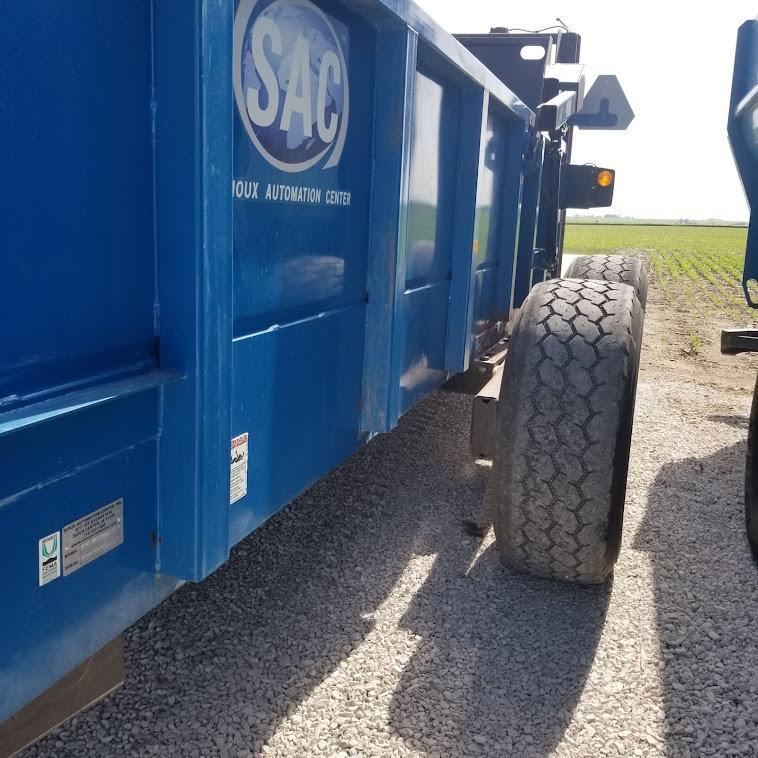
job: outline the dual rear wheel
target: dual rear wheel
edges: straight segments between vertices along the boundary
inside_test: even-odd
[[[647,275],[637,259],[618,256],[592,256],[577,259],[569,269],[567,278],[550,280],[536,285],[525,300],[512,334],[504,367],[498,410],[498,430],[490,492],[496,536],[501,556],[506,565],[540,576],[589,584],[603,582],[611,573],[620,548],[635,399],[647,289]]]

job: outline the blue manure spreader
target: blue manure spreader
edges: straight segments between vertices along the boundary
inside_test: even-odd
[[[566,209],[610,206],[616,177],[612,168],[570,164],[573,130],[624,129],[634,116],[614,75],[585,85],[578,34],[565,31],[450,35],[408,0],[82,0],[65,4],[28,0],[3,7],[0,137],[6,146],[0,195],[2,337],[0,343],[0,755],[10,755],[113,688],[123,677],[121,633],[183,584],[201,581],[226,561],[233,546],[376,435],[391,431],[406,411],[445,383],[477,394],[472,421],[473,454],[492,458],[492,513],[501,559],[519,570],[557,580],[600,584],[610,575],[619,551],[646,291],[645,273],[634,258],[580,258],[559,278]]]
[[[758,19],[744,22],[738,33],[728,119],[728,134],[735,161],[751,211],[748,233],[742,285],[746,303],[753,308],[758,308],[755,289],[758,284]],[[752,552],[758,559],[758,448],[758,380],[753,398],[749,425],[745,479],[745,513],[747,534]],[[758,328],[736,328],[723,330],[721,336],[721,352],[730,355],[747,352],[758,352]]]

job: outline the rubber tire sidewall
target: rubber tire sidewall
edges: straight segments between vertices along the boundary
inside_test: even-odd
[[[503,374],[498,412],[498,431],[491,492],[495,529],[502,558],[506,564],[537,575],[588,583],[601,583],[611,572],[620,548],[644,313],[633,289],[625,284],[554,279],[535,286],[524,303],[510,343]],[[616,373],[623,372],[623,386],[615,386],[619,380],[611,378],[611,386],[599,381],[593,396],[607,410],[593,414],[592,422],[599,430],[593,434],[607,436],[592,443],[591,465],[597,469],[604,467],[596,478],[604,483],[592,497],[592,508],[604,512],[592,523],[583,525],[583,541],[592,533],[591,544],[583,546],[582,556],[593,556],[584,560],[580,571],[568,572],[524,557],[516,544],[515,532],[522,530],[521,515],[530,506],[517,490],[524,489],[524,465],[517,462],[520,457],[525,459],[527,447],[534,443],[534,428],[530,436],[529,426],[544,427],[542,416],[530,421],[531,393],[545,393],[534,375],[534,352],[545,313],[545,295],[548,290],[565,286],[591,291],[605,290],[614,298],[613,314],[604,319],[609,331],[606,341],[599,349],[612,353]],[[545,433],[562,440],[554,457],[571,458],[570,442],[562,436],[559,422],[554,429]],[[568,396],[575,390],[568,384],[561,402],[567,407],[577,400]],[[560,510],[565,504],[559,500],[546,508]],[[613,421],[608,425],[594,418],[599,414]],[[603,534],[595,533],[586,526],[602,528]],[[595,372],[602,380],[601,360]],[[576,426],[573,419],[568,418],[567,426]],[[537,489],[543,484],[536,473]],[[540,466],[525,466],[530,471]],[[613,408],[617,408],[618,417],[614,417]]]
[[[758,441],[758,376],[753,395],[748,429],[745,476],[745,516],[746,532],[752,553],[758,560],[758,463],[755,446]]]

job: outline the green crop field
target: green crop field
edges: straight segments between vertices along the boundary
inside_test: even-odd
[[[568,253],[591,254],[625,253],[642,256],[646,262],[651,282],[650,300],[666,309],[661,318],[675,318],[680,327],[670,335],[670,340],[686,354],[698,356],[706,345],[714,345],[719,331],[718,326],[745,326],[758,320],[757,314],[744,303],[741,281],[747,230],[743,227],[680,226],[569,224],[566,229],[564,249]]]
[[[654,286],[663,299],[681,307],[701,306],[705,303],[719,309],[724,317],[737,319],[739,323],[754,313],[744,304],[741,287],[741,279],[747,231],[744,227],[722,227],[568,224],[566,231],[564,248],[567,253],[600,254],[633,250],[642,252],[648,260]]]

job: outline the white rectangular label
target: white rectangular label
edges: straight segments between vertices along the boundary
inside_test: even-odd
[[[248,478],[248,432],[231,439],[230,486],[230,505],[246,496],[247,492]]]
[[[121,498],[63,527],[63,574],[67,576],[123,543],[123,500]]]
[[[51,581],[58,578],[61,572],[60,547],[60,532],[57,531],[39,540],[38,547],[39,575],[39,586],[43,586]]]

